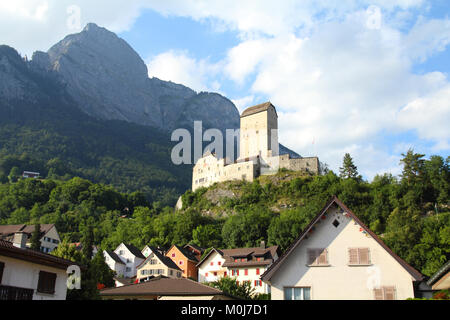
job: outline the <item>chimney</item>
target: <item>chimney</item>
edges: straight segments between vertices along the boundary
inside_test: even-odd
[[[261,241],[260,246],[261,249],[265,249],[266,248],[265,243],[265,241]]]
[[[19,248],[24,249],[26,248],[26,244],[28,239],[28,234],[23,232],[18,232],[14,234],[13,243],[14,246]]]

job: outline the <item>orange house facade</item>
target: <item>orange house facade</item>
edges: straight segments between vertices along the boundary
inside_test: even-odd
[[[196,265],[199,262],[196,256],[195,256],[187,250],[176,245],[172,245],[172,246],[165,255],[177,264],[176,265],[182,270],[182,277],[187,278],[193,279],[193,280],[197,281],[198,277],[198,269]]]

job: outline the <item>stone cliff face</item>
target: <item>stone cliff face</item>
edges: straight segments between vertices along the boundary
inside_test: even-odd
[[[169,131],[179,127],[192,127],[193,123],[187,120],[202,120],[207,127],[216,124],[215,118],[211,120],[211,115],[216,115],[220,120],[221,127],[235,127],[239,117],[238,111],[232,103],[224,97],[214,94],[198,94],[194,91],[184,86],[148,77],[148,71],[144,62],[134,50],[122,39],[113,33],[94,24],[88,24],[82,32],[68,36],[50,49],[46,57],[44,53],[39,53],[32,58],[43,68],[49,68],[57,72],[66,85],[69,93],[78,103],[81,109],[90,115],[103,119],[115,119],[147,125]]]
[[[55,91],[75,102],[77,107],[89,115],[102,120],[121,120],[160,129],[169,133],[177,128],[193,129],[194,121],[202,121],[204,129],[217,128],[222,131],[239,128],[240,123],[239,112],[230,100],[216,93],[196,92],[185,86],[149,77],[146,65],[136,52],[122,39],[115,34],[94,24],[88,24],[82,32],[68,36],[45,52],[35,52],[31,61],[24,61],[12,47],[0,46],[0,98],[6,101],[35,101],[45,96],[50,97]],[[280,145],[280,153],[296,154]]]

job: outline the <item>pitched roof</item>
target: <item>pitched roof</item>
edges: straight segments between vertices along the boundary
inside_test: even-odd
[[[105,250],[105,251],[114,261],[118,263],[122,264],[126,265],[125,264],[115,252],[110,250]]]
[[[266,248],[257,247],[249,248],[243,248],[227,249],[219,250],[214,248],[197,264],[197,268],[210,256],[212,252],[215,252],[222,256],[225,260],[223,267],[235,267],[256,266],[271,265],[275,260],[275,256],[279,250],[279,246],[273,246]],[[235,262],[234,259],[239,257],[247,257],[250,259],[247,261],[241,261]],[[254,257],[264,257],[264,260],[258,261]]]
[[[183,254],[187,259],[192,261],[196,263],[198,263],[198,261],[197,257],[186,249],[181,247],[177,245],[172,245],[172,246],[168,251],[168,252],[174,247],[179,250],[181,254]]]
[[[287,249],[283,255],[265,271],[261,278],[264,281],[269,281],[274,274],[290,255],[300,244],[301,242],[311,229],[321,218],[333,204],[338,206],[347,213],[379,244],[417,281],[423,280],[423,275],[394,253],[384,242],[363,223],[358,218],[352,211],[348,208],[335,196],[333,196],[315,218],[313,218],[311,222],[297,238]]]
[[[437,281],[450,271],[450,260],[449,260],[433,275],[430,278],[427,282],[428,285],[430,286],[434,285]]]
[[[133,245],[131,244],[127,244],[123,243],[124,246],[135,256],[142,259],[145,259],[145,257],[140,250]]]
[[[178,279],[162,277],[161,276],[149,280],[149,281],[137,284],[125,285],[121,287],[104,289],[100,291],[100,296],[145,296],[149,295],[154,296],[196,296],[225,295],[222,291],[186,278],[178,278]]]
[[[273,107],[276,113],[276,110],[274,106],[273,106],[271,102],[268,102],[254,106],[248,108],[242,113],[241,118],[261,112],[266,111],[271,107]]]
[[[183,248],[187,249],[185,248],[187,247],[191,247],[196,250],[202,253],[206,250],[194,244],[188,243],[190,244],[186,244]]]
[[[19,248],[14,246],[10,241],[0,240],[0,256],[7,256],[13,258],[31,262],[34,263],[54,267],[60,269],[66,270],[68,266],[75,265],[79,264],[72,261],[61,258],[48,254],[38,251],[26,248]],[[85,267],[80,265],[79,266],[83,268]]]
[[[9,235],[19,232],[23,232],[28,234],[32,234],[34,231],[35,225],[31,225],[20,224],[16,225],[0,225],[0,235],[6,236]],[[41,223],[40,228],[41,233],[46,234],[53,226],[54,228],[54,224],[42,224]]]
[[[163,255],[159,252],[157,248],[150,246],[149,247],[152,251],[152,252],[161,262],[162,263],[169,268],[174,269],[181,271],[183,271],[176,265],[177,264],[173,261],[168,257]],[[142,263],[137,266],[137,269],[146,264],[152,257],[150,254]]]

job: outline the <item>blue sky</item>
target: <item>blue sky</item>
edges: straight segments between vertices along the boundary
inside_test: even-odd
[[[446,157],[450,154],[450,79],[450,2],[446,0],[344,0],[338,1],[288,0],[283,1],[261,0],[234,1],[172,0],[89,1],[85,0],[18,0],[0,3],[0,42],[13,46],[23,54],[31,55],[34,50],[45,50],[68,34],[78,32],[90,21],[115,32],[132,46],[147,64],[150,76],[183,84],[197,91],[216,91],[231,99],[240,110],[255,104],[269,100],[276,106],[279,114],[280,142],[304,156],[316,155],[337,172],[345,152],[351,153],[361,173],[368,179],[379,173],[400,174],[400,155],[411,148],[428,156],[436,154]]]

